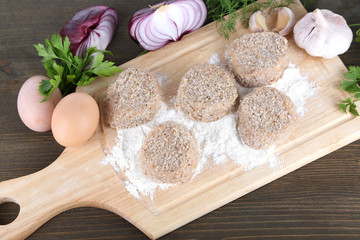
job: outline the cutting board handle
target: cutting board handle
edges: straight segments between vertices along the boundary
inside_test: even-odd
[[[58,159],[46,168],[33,174],[18,178],[6,181],[0,183],[0,204],[7,202],[16,202],[20,207],[20,211],[16,219],[12,222],[6,225],[0,225],[0,239],[12,239],[24,239],[50,219],[60,213],[72,208],[91,205],[86,200],[88,196],[101,190],[96,178],[97,172],[101,167],[100,162],[104,155],[100,145],[97,141],[93,141],[77,149],[65,149]]]
[[[0,203],[7,202],[15,202],[20,206],[20,210],[16,219],[12,222],[6,225],[0,225],[0,239],[24,239],[46,222],[57,214],[66,210],[72,207],[68,199],[60,192],[55,195],[57,196],[45,195],[49,192],[54,190],[52,187],[50,182],[45,179],[48,179],[46,171],[41,171],[31,175],[7,181],[0,184]]]

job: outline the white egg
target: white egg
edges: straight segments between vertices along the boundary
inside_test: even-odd
[[[41,79],[48,80],[49,78],[44,76],[36,75],[26,80],[22,86],[18,94],[17,103],[17,107],[19,115],[24,124],[29,128],[34,131],[41,132],[49,131],[51,128],[51,120],[54,109],[57,104],[62,98],[60,90],[56,89],[51,95],[47,101],[42,102],[46,97],[42,96],[38,90]]]

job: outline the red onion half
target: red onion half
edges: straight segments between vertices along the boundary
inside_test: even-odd
[[[71,43],[70,49],[73,54],[78,56],[83,57],[84,55],[90,47],[95,47],[100,50],[105,50],[108,45],[112,39],[116,31],[118,24],[118,16],[116,12],[113,8],[106,6],[94,6],[85,9],[75,14],[65,25],[60,32],[60,34],[64,39],[67,35]]]
[[[158,49],[162,47],[171,41],[178,41],[183,35],[193,31],[201,27],[206,20],[207,12],[206,6],[203,0],[167,0],[151,7],[142,9],[134,13],[129,22],[129,35],[142,46],[145,50],[150,51]]]

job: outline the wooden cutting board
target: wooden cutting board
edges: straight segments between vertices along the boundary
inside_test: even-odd
[[[280,158],[284,160],[282,167],[274,169],[265,165],[246,172],[239,167],[230,163],[208,169],[191,182],[160,192],[154,201],[136,199],[126,191],[123,183],[124,177],[113,170],[111,166],[100,164],[105,157],[104,150],[112,146],[117,132],[100,123],[94,136],[86,143],[81,146],[66,148],[56,161],[46,168],[34,174],[0,183],[0,203],[11,201],[20,204],[20,213],[16,220],[9,224],[0,226],[0,239],[24,239],[52,217],[71,208],[88,206],[103,208],[118,214],[133,224],[151,238],[157,238],[221,206],[258,188],[331,152],[360,138],[360,119],[343,113],[337,106],[339,100],[346,97],[344,93],[338,90],[340,81],[347,70],[339,58],[328,60],[308,56],[303,50],[298,48],[290,36],[288,58],[300,68],[302,75],[306,75],[320,87],[317,95],[306,102],[306,113],[300,119],[297,131],[292,135],[290,141],[276,150],[281,152]],[[121,70],[130,67],[141,67],[169,77],[171,81],[166,87],[166,95],[174,95],[182,75],[193,65],[208,62],[210,57],[215,53],[222,57],[227,46],[231,41],[248,32],[240,27],[230,40],[222,39],[216,31],[215,24],[212,23],[186,36],[179,42],[171,44],[157,51],[148,53],[120,66]],[[101,98],[107,86],[115,77],[97,79],[93,84],[77,89],[95,96],[101,106]],[[298,20],[306,13],[305,9],[299,4],[290,5]]]

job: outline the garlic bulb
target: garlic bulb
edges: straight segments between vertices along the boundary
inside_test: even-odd
[[[353,34],[351,30],[348,26],[345,19],[341,16],[332,12],[333,11],[322,9],[323,10],[316,9],[314,12],[306,14],[294,27],[294,39],[298,46],[306,50],[309,55],[321,57],[328,59],[332,58],[347,51],[349,48],[353,38]]]
[[[279,33],[280,35],[285,36],[289,34],[292,31],[295,24],[295,16],[291,9],[290,9],[286,7],[282,7],[277,9],[277,19],[275,28],[272,30]]]
[[[249,28],[251,32],[259,32],[268,31],[266,23],[266,20],[264,15],[262,11],[258,10],[259,11],[254,12],[250,18],[249,21]]]

